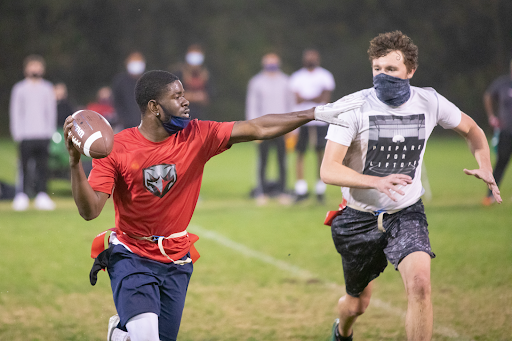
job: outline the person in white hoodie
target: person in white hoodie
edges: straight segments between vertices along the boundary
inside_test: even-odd
[[[10,111],[10,130],[12,138],[18,143],[19,153],[18,191],[13,202],[13,209],[19,211],[27,210],[29,203],[29,197],[35,196],[35,208],[42,210],[51,210],[55,209],[55,204],[47,194],[48,162],[48,149],[51,137],[56,130],[57,118],[57,108],[53,85],[43,78],[45,71],[45,59],[38,55],[30,55],[24,59],[24,69],[25,79],[15,84],[11,92]]]

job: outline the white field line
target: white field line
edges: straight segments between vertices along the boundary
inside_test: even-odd
[[[234,241],[214,231],[208,230],[196,225],[190,225],[188,229],[193,233],[197,233],[200,237],[214,241],[247,257],[252,258],[271,265],[279,269],[287,272],[302,279],[316,279],[320,277],[306,270],[289,263],[252,249],[243,244]],[[406,312],[399,308],[393,306],[389,303],[381,300],[372,296],[371,305],[404,319]],[[438,335],[463,341],[467,341],[472,340],[458,334],[455,330],[449,327],[436,324],[434,328],[434,333]],[[331,288],[335,288],[341,291],[345,291],[342,286],[333,282],[324,281],[325,285]]]

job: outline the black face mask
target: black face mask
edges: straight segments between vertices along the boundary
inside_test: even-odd
[[[376,76],[373,79],[374,86],[378,99],[384,103],[391,106],[397,107],[405,103],[410,97],[410,86],[409,79],[403,79],[395,77],[382,73],[381,73]]]
[[[30,75],[29,73],[29,78],[32,78],[37,79],[42,78],[43,75],[39,73],[31,73]]]

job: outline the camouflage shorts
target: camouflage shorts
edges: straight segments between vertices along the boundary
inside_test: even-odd
[[[384,271],[389,260],[397,270],[400,262],[408,255],[417,251],[427,252],[433,259],[435,255],[431,249],[428,233],[427,222],[422,201],[418,202],[394,214],[384,214],[383,225],[386,232],[384,233],[379,230],[377,224],[377,217],[370,213],[360,211],[347,207],[334,220],[331,227],[333,240],[337,251],[341,254],[347,293],[352,296],[357,298],[367,285]]]

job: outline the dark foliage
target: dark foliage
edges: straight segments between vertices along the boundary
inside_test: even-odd
[[[91,101],[100,86],[110,84],[113,76],[124,68],[124,59],[130,51],[137,49],[146,55],[149,69],[170,69],[173,64],[181,61],[188,45],[198,42],[205,46],[206,64],[210,69],[215,89],[212,120],[243,120],[246,85],[250,77],[259,71],[261,55],[274,50],[282,56],[284,70],[290,74],[301,66],[301,51],[309,46],[321,50],[324,66],[334,74],[337,84],[333,99],[372,85],[369,63],[366,53],[370,39],[382,32],[399,29],[410,36],[419,47],[419,68],[412,85],[434,87],[487,128],[482,102],[482,93],[493,78],[507,72],[512,50],[512,21],[507,19],[512,10],[512,2],[505,0],[460,0],[448,1],[390,0],[386,1],[370,0],[347,1],[331,0],[254,0],[250,1],[220,0],[211,1],[189,0],[97,0],[77,1],[55,0],[0,1],[0,130],[0,135],[8,136],[8,107],[10,91],[14,83],[22,78],[21,62],[27,54],[38,53],[47,58],[47,78],[53,81],[63,81],[68,84],[70,95],[75,102],[84,105]]]

